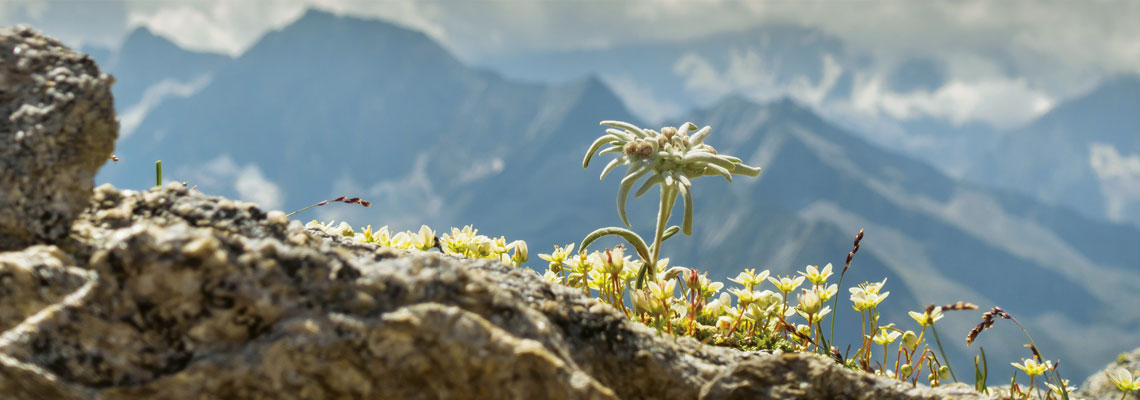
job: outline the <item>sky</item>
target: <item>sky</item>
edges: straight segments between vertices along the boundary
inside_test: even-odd
[[[837,114],[885,114],[898,119],[932,116],[960,124],[979,121],[1004,129],[1037,117],[1061,100],[1083,93],[1107,76],[1140,72],[1140,2],[1078,1],[796,1],[649,0],[444,1],[264,0],[115,1],[97,0],[36,1],[1,0],[0,23],[29,22],[72,45],[94,45],[115,48],[134,27],[145,26],[187,48],[239,55],[267,31],[284,27],[311,7],[354,16],[380,18],[426,32],[463,60],[475,63],[520,52],[607,48],[630,43],[675,41],[781,23],[810,27],[842,39],[848,48],[870,59],[857,91]],[[945,69],[946,83],[939,88],[913,93],[893,93],[882,78],[905,61],[918,57],[933,60]],[[710,71],[695,60],[689,64],[686,79],[704,85],[712,96],[719,87],[756,83],[753,77],[728,71]],[[820,83],[810,82],[796,92],[810,103]],[[747,70],[757,61],[741,53],[738,69]],[[668,110],[669,104],[658,104],[659,111]]]

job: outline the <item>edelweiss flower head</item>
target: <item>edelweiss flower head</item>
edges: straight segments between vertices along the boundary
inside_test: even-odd
[[[1042,376],[1048,369],[1052,368],[1052,363],[1049,361],[1045,361],[1044,363],[1040,363],[1034,359],[1029,359],[1027,360],[1023,359],[1023,364],[1015,363],[1011,363],[1011,365],[1020,369],[1030,376]]]
[[[602,179],[618,165],[627,165],[628,168],[619,188],[617,203],[620,218],[626,226],[630,226],[626,215],[625,204],[633,185],[644,177],[649,176],[633,196],[639,197],[656,185],[661,185],[663,203],[667,197],[670,204],[679,195],[683,196],[685,208],[682,230],[684,234],[691,235],[692,215],[691,179],[703,176],[722,176],[731,183],[732,175],[758,176],[760,169],[743,164],[741,159],[719,154],[710,146],[703,143],[711,132],[711,128],[706,126],[689,136],[688,133],[697,128],[693,123],[685,123],[680,128],[665,127],[661,133],[648,129],[643,129],[629,123],[620,121],[602,121],[601,125],[611,127],[591,145],[583,161],[583,168],[588,167],[589,162],[595,154],[619,153],[618,157],[612,160],[601,173]],[[611,146],[599,151],[605,145]]]
[[[832,274],[832,264],[828,263],[821,272],[817,266],[809,265],[805,268],[805,272],[799,272],[799,274],[805,277],[815,285],[823,285]]]

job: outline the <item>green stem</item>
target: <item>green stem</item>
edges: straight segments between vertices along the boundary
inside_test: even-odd
[[[286,215],[287,218],[291,217],[299,213],[318,206],[322,204],[318,203],[303,208],[296,211],[290,213]]]
[[[157,160],[155,164],[156,172],[156,187],[160,187],[162,184],[162,162],[161,160]]]
[[[839,291],[835,297],[833,300],[832,310],[833,309],[830,329],[830,333],[829,342],[834,343],[834,339],[835,321],[839,308],[837,306],[838,298],[840,297],[838,293],[840,293],[842,289],[842,284],[845,273],[845,269],[841,274],[837,287]]]
[[[1064,384],[1063,380],[1059,375],[1055,368],[1048,378],[1052,380],[1057,387],[1061,389],[1061,393],[1063,400],[1069,400],[1068,392],[1067,388]],[[1017,319],[1006,313],[1011,321],[1015,323],[1023,332],[1032,347],[1037,349],[1037,355],[1041,358],[1039,361],[1043,362],[1047,359],[1040,355],[1040,348],[1037,346],[1027,330],[1021,325]]]
[[[667,228],[667,224],[675,198],[675,192],[671,187],[661,186],[661,198],[660,202],[654,241],[651,250],[650,260],[646,260],[647,271],[641,274],[650,276],[655,282],[656,278],[656,264],[659,258],[661,245],[664,233]],[[645,278],[644,276],[640,276],[638,280],[638,289],[642,288]]]
[[[957,378],[949,361],[940,342],[940,339],[936,329],[932,323],[931,328],[933,333],[942,358],[942,360],[948,368],[952,377],[955,382],[958,382]]]

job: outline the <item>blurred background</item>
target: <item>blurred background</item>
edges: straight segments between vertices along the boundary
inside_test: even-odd
[[[189,182],[203,192],[256,202],[264,208],[291,211],[341,194],[373,201],[372,208],[332,204],[297,217],[406,229],[474,225],[484,234],[528,241],[534,269],[546,268],[535,255],[575,241],[599,226],[619,225],[615,201],[619,173],[599,182],[600,164],[583,171],[579,163],[606,118],[657,128],[689,121],[715,129],[707,142],[764,170],[758,178],[695,180],[695,234],[671,239],[663,252],[676,265],[695,267],[722,281],[747,267],[788,274],[809,264],[841,266],[859,228],[867,232],[845,285],[888,278],[883,322],[918,329],[905,312],[961,300],[977,303],[982,310],[950,314],[937,326],[959,376],[968,376],[979,347],[986,347],[994,377],[1013,374],[1007,363],[1031,356],[1019,330],[1003,322],[968,349],[963,338],[985,310],[998,304],[1025,323],[1048,359],[1060,360],[1062,373],[1076,382],[1140,343],[1140,33],[1140,2],[758,2],[703,0],[557,1],[69,1],[0,1],[0,23],[31,25],[89,54],[118,81],[113,87],[121,128],[115,152],[121,161],[104,166],[96,182],[140,190],[153,185],[153,161],[162,159],[168,180]],[[653,194],[630,204],[633,230],[651,236],[657,205]],[[857,341],[859,321],[841,289],[839,338]]]

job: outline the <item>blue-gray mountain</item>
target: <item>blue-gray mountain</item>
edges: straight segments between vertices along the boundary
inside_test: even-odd
[[[338,195],[361,196],[375,203],[370,209],[335,204],[300,215],[406,229],[426,223],[438,228],[473,224],[485,233],[529,241],[532,254],[549,251],[551,245],[576,242],[592,229],[618,223],[615,207],[617,177],[598,182],[601,164],[583,172],[579,166],[587,145],[602,132],[598,120],[621,119],[639,123],[601,79],[589,77],[554,86],[516,82],[463,65],[425,35],[385,23],[310,12],[292,25],[264,36],[252,49],[214,69],[208,84],[190,96],[169,98],[147,112],[134,134],[118,142],[119,163],[106,166],[99,180],[132,189],[153,184],[153,159],[164,159],[168,178],[186,181],[204,191],[251,200],[288,211]],[[761,105],[731,96],[681,118],[715,127],[708,143],[765,169],[759,178],[738,177],[731,185],[718,178],[697,179],[695,236],[671,238],[664,249],[672,264],[698,267],[720,281],[744,268],[760,268],[787,275],[807,264],[841,263],[860,227],[868,234],[845,285],[887,277],[886,321],[913,328],[905,312],[964,299],[986,307],[999,304],[1028,324],[1048,357],[1063,359],[1065,372],[1077,380],[1122,350],[1140,346],[1134,333],[1140,322],[1140,281],[1133,266],[1140,250],[1126,246],[1140,241],[1140,233],[1132,227],[1102,223],[1022,196],[962,184],[926,164],[872,145],[786,99]],[[995,367],[1026,356],[1019,330],[1000,326],[980,339]],[[940,323],[943,344],[957,350],[953,361],[963,375],[969,370],[962,337],[979,318],[978,312],[951,316]],[[634,230],[648,234],[657,209],[653,194],[629,204]],[[839,337],[857,337],[858,319],[841,293]],[[1086,340],[1093,331],[1100,340]]]
[[[1140,224],[1140,76],[1128,75],[1108,80],[1084,96],[1061,104],[1030,124],[1006,134],[969,172],[968,178],[999,187],[1011,188],[1039,197],[1047,202],[1068,206],[1090,217]],[[1140,263],[1134,262],[1129,265],[1134,268]]]
[[[897,118],[889,116],[850,118],[857,75],[875,76],[874,55],[850,49],[843,39],[817,29],[791,25],[774,24],[754,29],[714,34],[682,41],[622,45],[601,49],[517,53],[474,60],[478,64],[499,71],[510,78],[549,83],[559,83],[590,74],[597,74],[614,89],[635,114],[650,120],[667,119],[691,108],[711,105],[726,95],[737,94],[755,101],[767,102],[789,94],[811,103],[817,111],[837,116],[836,124],[859,134],[880,146],[923,159],[951,175],[960,176],[975,160],[981,149],[990,146],[995,135],[995,128],[982,122],[957,123],[942,117],[919,115]],[[933,93],[947,83],[946,69],[936,60],[918,57],[904,60],[883,76],[884,88],[899,95]]]

